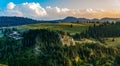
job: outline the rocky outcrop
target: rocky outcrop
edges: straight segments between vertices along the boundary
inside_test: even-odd
[[[66,35],[64,35],[61,39],[62,44],[65,45],[70,46],[71,45],[75,45],[75,42],[73,38]]]
[[[75,43],[74,39],[66,34],[63,35],[58,33],[59,38],[61,43],[63,44],[61,45],[67,45],[68,46],[73,45],[74,47]]]

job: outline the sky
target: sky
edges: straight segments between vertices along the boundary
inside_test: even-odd
[[[64,18],[68,16],[71,16],[81,18],[90,18],[88,19],[99,18],[107,17],[114,18],[120,18],[120,0],[0,0],[0,16],[14,16],[25,17],[41,20],[49,20],[60,19]]]

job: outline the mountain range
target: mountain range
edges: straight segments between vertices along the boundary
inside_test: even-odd
[[[95,18],[93,19],[81,18],[71,17],[67,17],[65,18],[60,20],[56,20],[56,21],[61,22],[116,22],[120,21],[120,18],[107,18],[109,17],[99,19]]]
[[[72,17],[70,16],[63,19],[57,20],[51,20],[53,21],[45,20],[47,21],[43,20],[45,21],[31,19],[30,18],[20,17],[13,17],[3,16],[5,17],[1,16],[0,19],[0,27],[12,26],[23,25],[30,24],[41,23],[50,22],[54,23],[59,22],[75,22],[79,23],[84,22],[116,22],[120,21],[120,18],[108,18],[94,19],[80,18]]]

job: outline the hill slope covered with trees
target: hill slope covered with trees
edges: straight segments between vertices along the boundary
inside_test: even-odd
[[[4,16],[0,17],[0,27],[14,26],[21,25],[30,24],[34,24],[39,22],[39,21],[28,18],[20,17],[7,17]]]
[[[90,65],[97,66],[106,66],[104,65],[113,66],[117,66],[119,65],[120,55],[119,57],[120,52],[119,48],[106,47],[105,45],[102,45],[98,43],[89,43],[81,44],[77,43],[74,45],[66,46],[68,45],[63,45],[60,40],[59,35],[59,34],[63,36],[65,35],[65,33],[60,31],[54,31],[43,29],[39,30],[30,30],[26,32],[24,32],[22,36],[23,36],[24,39],[20,40],[15,40],[6,36],[3,37],[5,38],[0,39],[0,63],[9,65],[10,66],[92,66]],[[69,35],[68,33],[67,35]]]

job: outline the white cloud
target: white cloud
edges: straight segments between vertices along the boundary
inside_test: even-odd
[[[13,2],[9,2],[11,3],[8,3],[7,8],[8,9],[12,9],[16,6]]]
[[[5,10],[3,14],[5,16],[21,16],[22,18],[23,14],[23,13],[17,10]]]
[[[66,12],[70,11],[71,10],[67,8],[63,8],[55,7],[47,6],[46,9],[47,10],[49,11],[50,10],[57,12],[57,13]]]
[[[24,8],[25,8],[28,13],[30,10],[30,13],[35,14],[31,16],[43,16],[47,15],[47,14],[44,8],[43,9],[39,3],[33,3],[35,2],[31,3],[26,3],[28,2],[24,3],[20,6],[19,7],[23,6],[21,7]]]
[[[26,3],[19,4],[15,4],[12,2],[10,2],[9,4],[8,2],[7,9],[0,12],[1,16],[20,16],[32,18],[36,18],[40,17],[38,18],[42,17],[47,16],[47,14],[46,10],[42,7],[41,6],[39,3],[33,3],[35,2],[30,3],[26,2]]]
[[[47,14],[46,18],[49,19],[58,19],[63,18],[67,16],[69,16],[69,14],[68,14],[70,11],[71,10],[67,8],[63,8],[55,7],[47,6],[45,9],[47,13]]]

